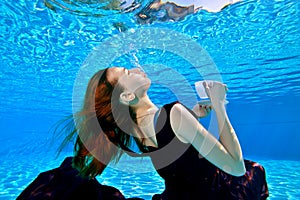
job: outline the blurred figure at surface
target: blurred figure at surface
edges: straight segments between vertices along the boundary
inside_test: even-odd
[[[45,0],[44,2],[47,7],[54,11],[57,11],[57,9],[62,9],[78,15],[99,17],[123,13],[132,13],[135,15],[137,23],[142,24],[148,24],[153,22],[178,21],[184,19],[188,15],[196,13],[200,10],[204,10],[210,12],[218,12],[227,6],[236,3],[240,0],[169,0],[154,0],[150,1],[140,0],[67,0],[61,0],[57,1],[51,0]]]
[[[139,12],[136,15],[138,23],[143,24],[151,23],[155,21],[178,21],[184,19],[185,16],[198,12],[200,10],[205,10],[209,12],[218,12],[227,6],[234,3],[239,2],[239,0],[173,0],[169,1],[163,0],[154,0],[145,7]]]

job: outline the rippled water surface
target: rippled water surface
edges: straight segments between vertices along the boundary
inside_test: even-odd
[[[187,34],[205,48],[213,59],[222,75],[223,79],[228,85],[231,91],[230,98],[248,100],[252,102],[269,100],[275,97],[294,96],[299,96],[299,31],[299,1],[274,1],[264,0],[262,1],[246,1],[230,6],[219,13],[209,13],[201,11],[197,14],[188,16],[185,20],[175,23],[154,23],[150,25],[141,26],[136,24],[134,16],[128,14],[103,17],[88,17],[73,15],[67,12],[54,12],[46,8],[42,1],[33,2],[21,1],[17,3],[9,3],[3,2],[1,6],[1,44],[2,62],[1,77],[5,80],[2,84],[1,96],[5,101],[3,106],[16,106],[16,101],[23,110],[30,110],[30,104],[25,104],[18,96],[29,94],[26,102],[35,103],[35,94],[42,94],[45,100],[54,99],[53,106],[58,108],[62,101],[67,102],[67,98],[71,96],[69,92],[77,72],[83,61],[91,50],[106,38],[119,33],[116,24],[123,24],[127,29],[143,27],[160,27],[169,28]],[[42,110],[48,108],[46,104],[37,103],[38,108]],[[173,65],[175,69],[183,68],[168,60],[166,64]],[[9,90],[14,87],[16,93],[12,96]]]
[[[202,78],[197,72],[207,65],[201,64],[194,66],[179,54],[189,56],[190,60],[201,61],[204,55],[208,55],[219,73],[207,73],[208,77],[218,76],[229,87],[227,111],[241,142],[245,158],[255,158],[265,166],[270,187],[270,199],[300,199],[299,183],[300,137],[299,127],[300,97],[300,2],[296,0],[246,0],[227,7],[218,13],[200,11],[177,22],[155,22],[151,24],[138,24],[135,15],[148,1],[136,1],[137,7],[130,12],[110,11],[102,11],[104,5],[89,4],[89,7],[81,7],[79,1],[45,1],[53,4],[55,8],[41,0],[29,1],[8,1],[0,0],[0,47],[1,61],[0,76],[1,80],[0,91],[0,146],[1,174],[0,199],[13,199],[39,172],[59,165],[61,160],[54,160],[52,154],[60,141],[54,141],[50,130],[53,124],[72,112],[72,104],[73,88],[77,75],[86,59],[91,52],[98,52],[91,63],[102,63],[101,55],[114,52],[115,48],[99,48],[103,42],[108,41],[122,30],[125,34],[140,30],[152,30],[146,34],[137,37],[125,38],[117,44],[131,44],[141,39],[146,44],[153,44],[147,48],[136,49],[137,44],[125,46],[124,54],[117,54],[110,64],[129,66],[136,65],[143,66],[154,84],[149,94],[158,105],[178,99],[192,106],[196,97],[192,84]],[[152,194],[163,190],[162,180],[152,170],[135,177],[111,168],[99,179],[103,182],[118,187],[127,195],[136,195],[149,199]],[[185,38],[177,41],[174,35],[156,31],[164,29],[179,32],[176,38]],[[69,10],[63,9],[56,2],[71,2]],[[190,54],[200,46],[209,54]],[[72,11],[80,8],[87,14],[79,14]],[[87,12],[101,12],[94,16]],[[162,43],[169,38],[172,42]],[[155,184],[148,188],[150,182]]]

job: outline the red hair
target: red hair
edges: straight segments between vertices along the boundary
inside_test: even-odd
[[[73,115],[75,124],[70,130],[71,123],[69,123],[63,127],[63,131],[67,131],[68,133],[63,142],[62,146],[64,146],[76,135],[77,135],[74,147],[75,155],[73,159],[73,166],[79,170],[81,175],[92,178],[102,173],[109,162],[113,160],[118,161],[123,152],[120,147],[128,147],[130,144],[130,133],[134,128],[138,129],[136,125],[136,116],[133,110],[129,107],[119,102],[119,99],[112,96],[113,92],[117,96],[124,90],[117,84],[108,82],[106,77],[107,69],[105,69],[97,72],[90,80],[86,92],[82,109],[77,113]],[[123,113],[129,111],[130,117],[124,117]],[[131,129],[125,129],[122,127],[130,127]],[[137,144],[141,147],[141,144]]]

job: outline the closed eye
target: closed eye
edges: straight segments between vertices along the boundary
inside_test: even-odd
[[[124,68],[123,72],[124,70],[124,74],[129,75],[130,74],[128,69]]]

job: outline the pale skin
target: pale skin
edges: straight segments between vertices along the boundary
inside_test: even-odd
[[[246,172],[241,149],[238,139],[228,117],[224,104],[227,90],[226,85],[216,82],[210,85],[205,85],[207,94],[210,98],[212,104],[211,106],[201,107],[198,104],[192,109],[198,117],[205,117],[210,111],[210,109],[214,109],[218,122],[220,140],[218,140],[207,130],[201,124],[184,106],[178,103],[172,107],[170,115],[171,126],[175,134],[182,142],[192,144],[196,150],[210,162],[222,170],[234,176],[241,176]],[[137,122],[143,133],[143,135],[139,138],[146,138],[145,145],[157,147],[157,143],[155,135],[154,122],[154,114],[158,109],[152,102],[147,94],[147,92],[151,84],[151,80],[147,78],[146,74],[137,69],[128,70],[121,67],[108,68],[107,75],[107,80],[110,82],[117,80],[126,89],[120,96],[120,101],[126,104],[127,103],[138,97],[138,102],[130,106],[135,110],[137,117]]]

